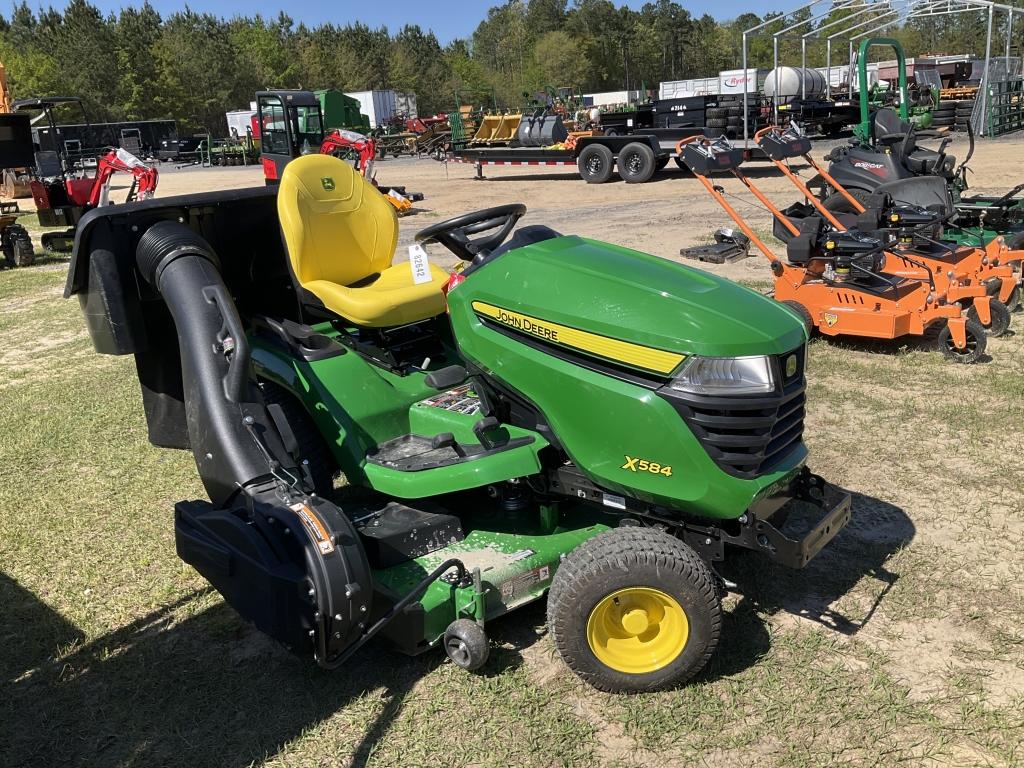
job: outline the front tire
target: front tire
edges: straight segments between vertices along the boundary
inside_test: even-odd
[[[981,323],[976,305],[972,304],[967,310],[966,316],[977,323],[988,337],[997,338],[1005,334],[1011,325],[1011,315],[1008,306],[992,298],[989,303],[991,319],[990,325],[985,326]]]
[[[966,323],[966,345],[963,350],[957,349],[953,341],[951,331],[948,324],[944,324],[937,334],[935,343],[937,348],[948,361],[964,364],[972,364],[977,362],[985,352],[987,337],[983,327],[976,320],[968,319]]]
[[[556,573],[549,593],[547,615],[554,642],[564,662],[582,679],[599,690],[611,692],[639,692],[660,690],[684,683],[704,667],[718,644],[721,626],[721,607],[716,580],[709,567],[685,543],[663,531],[636,526],[609,530],[583,543],[569,554]]]

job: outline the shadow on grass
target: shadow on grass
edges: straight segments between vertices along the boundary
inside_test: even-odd
[[[901,508],[876,498],[854,493],[853,498],[853,514],[850,523],[802,570],[791,570],[762,557],[735,557],[722,570],[727,577],[738,584],[743,597],[737,610],[774,614],[781,611],[819,624],[843,635],[853,635],[866,625],[899,578],[899,574],[887,568],[888,561],[911,542],[916,532],[913,522]],[[879,586],[870,588],[871,597],[857,595],[847,601],[843,601],[865,577]]]
[[[372,644],[335,672],[322,671],[309,660],[291,654],[241,621],[234,611],[222,602],[197,612],[201,599],[213,589],[198,591],[84,645],[84,634],[11,578],[0,573],[0,640],[3,644],[0,710],[0,764],[7,768],[26,766],[247,766],[277,755],[293,740],[349,706],[351,713],[332,727],[331,744],[345,744],[337,737],[352,734],[343,757],[350,766],[366,766],[416,682],[447,660],[440,651],[409,659]],[[495,676],[522,663],[518,649],[496,648],[483,673]],[[495,639],[504,640],[499,626]]]

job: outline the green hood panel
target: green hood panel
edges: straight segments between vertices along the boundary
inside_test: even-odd
[[[626,248],[574,236],[564,236],[509,251],[472,274],[472,299],[509,310],[599,335],[685,355],[728,356],[779,354],[796,348],[806,340],[802,324],[788,309],[752,290],[706,272]]]

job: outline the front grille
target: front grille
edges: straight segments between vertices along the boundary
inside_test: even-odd
[[[776,380],[781,382],[772,395],[717,397],[688,394],[664,388],[659,391],[676,409],[718,466],[730,474],[742,478],[751,478],[771,471],[802,438],[805,411],[804,346],[796,350],[773,358]],[[785,378],[785,362],[791,355],[797,355],[797,371]]]

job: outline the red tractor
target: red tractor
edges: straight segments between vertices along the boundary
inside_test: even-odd
[[[125,202],[153,198],[158,181],[158,171],[122,148],[111,148],[97,160],[96,176],[90,178],[67,175],[56,152],[37,152],[35,174],[30,183],[31,193],[36,206],[40,225],[46,227],[69,227],[65,231],[43,233],[41,240],[44,249],[62,252],[72,250],[76,224],[86,212],[100,206],[109,204],[109,193],[111,177],[118,172],[130,173],[133,179]]]
[[[76,97],[46,97],[18,100],[11,105],[14,112],[39,112],[32,120],[33,125],[45,118],[46,123],[37,129],[47,133],[54,148],[35,152],[30,189],[37,211],[40,224],[45,227],[68,227],[65,231],[43,233],[41,240],[44,249],[59,252],[71,251],[75,228],[85,212],[109,203],[110,178],[117,172],[132,174],[132,183],[125,202],[148,199],[154,195],[158,180],[158,171],[123,148],[108,148],[96,159],[96,172],[94,177],[84,176],[84,165],[91,155],[88,149],[81,149],[76,157],[72,157],[67,142],[60,141],[61,129],[54,117],[55,110],[63,105],[76,105],[81,112],[85,127],[90,125],[80,99]]]

